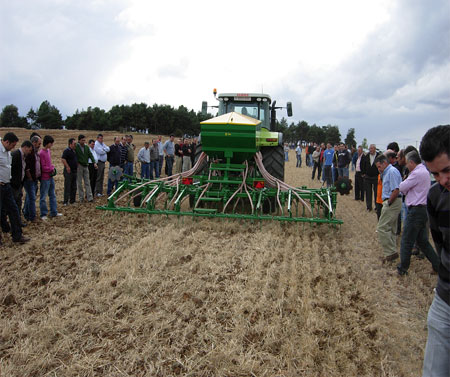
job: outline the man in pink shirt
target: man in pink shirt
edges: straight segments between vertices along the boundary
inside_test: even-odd
[[[439,258],[428,240],[427,215],[427,197],[431,181],[430,174],[426,168],[421,162],[420,157],[416,151],[411,151],[406,156],[407,167],[410,173],[407,179],[400,184],[400,190],[406,197],[405,201],[408,211],[404,226],[401,244],[400,255],[401,261],[397,268],[398,275],[406,275],[410,264],[411,252],[416,241],[420,248],[431,263],[434,271],[438,271],[440,261]]]

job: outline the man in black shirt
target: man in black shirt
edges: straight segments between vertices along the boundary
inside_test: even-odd
[[[116,171],[122,170],[121,166],[123,162],[122,157],[123,146],[121,143],[121,138],[117,135],[114,139],[114,144],[110,145],[110,150],[107,154],[107,159],[110,165],[109,168],[110,170],[113,169]],[[116,180],[112,181],[109,177],[108,179],[107,190],[107,195],[109,196],[114,188],[117,188],[118,182],[120,181]]]
[[[70,138],[68,141],[68,146],[63,152],[61,160],[64,166],[63,174],[64,176],[64,194],[63,205],[73,204],[75,202],[77,189],[76,180],[77,182],[77,157],[75,151],[76,146],[76,142],[75,138]]]

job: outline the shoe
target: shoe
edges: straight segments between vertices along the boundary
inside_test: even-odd
[[[22,236],[19,240],[15,241],[12,242],[23,244],[30,241],[30,238]]]
[[[367,208],[367,212],[371,212],[373,210],[371,208]]]
[[[104,194],[97,193],[96,196],[98,197],[102,197],[103,195]]]
[[[27,224],[25,223],[21,223],[20,225],[22,228],[27,226]]]
[[[68,203],[63,203],[63,206],[68,206]]]
[[[56,215],[50,217],[59,217],[63,216],[63,214],[58,212]]]
[[[392,254],[383,258],[383,263],[385,263],[393,261],[399,257],[398,253],[393,253],[395,254]]]
[[[42,215],[41,220],[46,221],[48,220],[48,217],[47,216],[43,216]]]
[[[408,274],[408,272],[400,268],[402,267],[399,265],[397,267],[397,274],[400,276],[404,276]]]
[[[92,201],[93,203],[93,199],[87,201],[91,203]]]

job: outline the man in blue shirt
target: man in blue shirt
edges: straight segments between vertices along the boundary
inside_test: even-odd
[[[332,178],[332,169],[333,159],[335,151],[330,143],[327,143],[327,148],[324,152],[323,156],[324,162],[324,179],[327,183],[327,187],[331,187],[333,183]]]
[[[378,170],[381,175],[382,185],[382,195],[383,205],[377,228],[378,237],[384,253],[384,257],[383,262],[393,261],[398,257],[396,241],[396,237],[398,216],[401,210],[402,203],[399,194],[399,187],[402,180],[401,176],[398,170],[389,163],[384,155],[380,155],[374,160]]]

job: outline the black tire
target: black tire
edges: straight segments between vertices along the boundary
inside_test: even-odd
[[[285,158],[284,151],[282,146],[279,145],[275,147],[262,147],[261,151],[263,158],[263,164],[268,173],[279,180],[284,181],[285,163]]]

